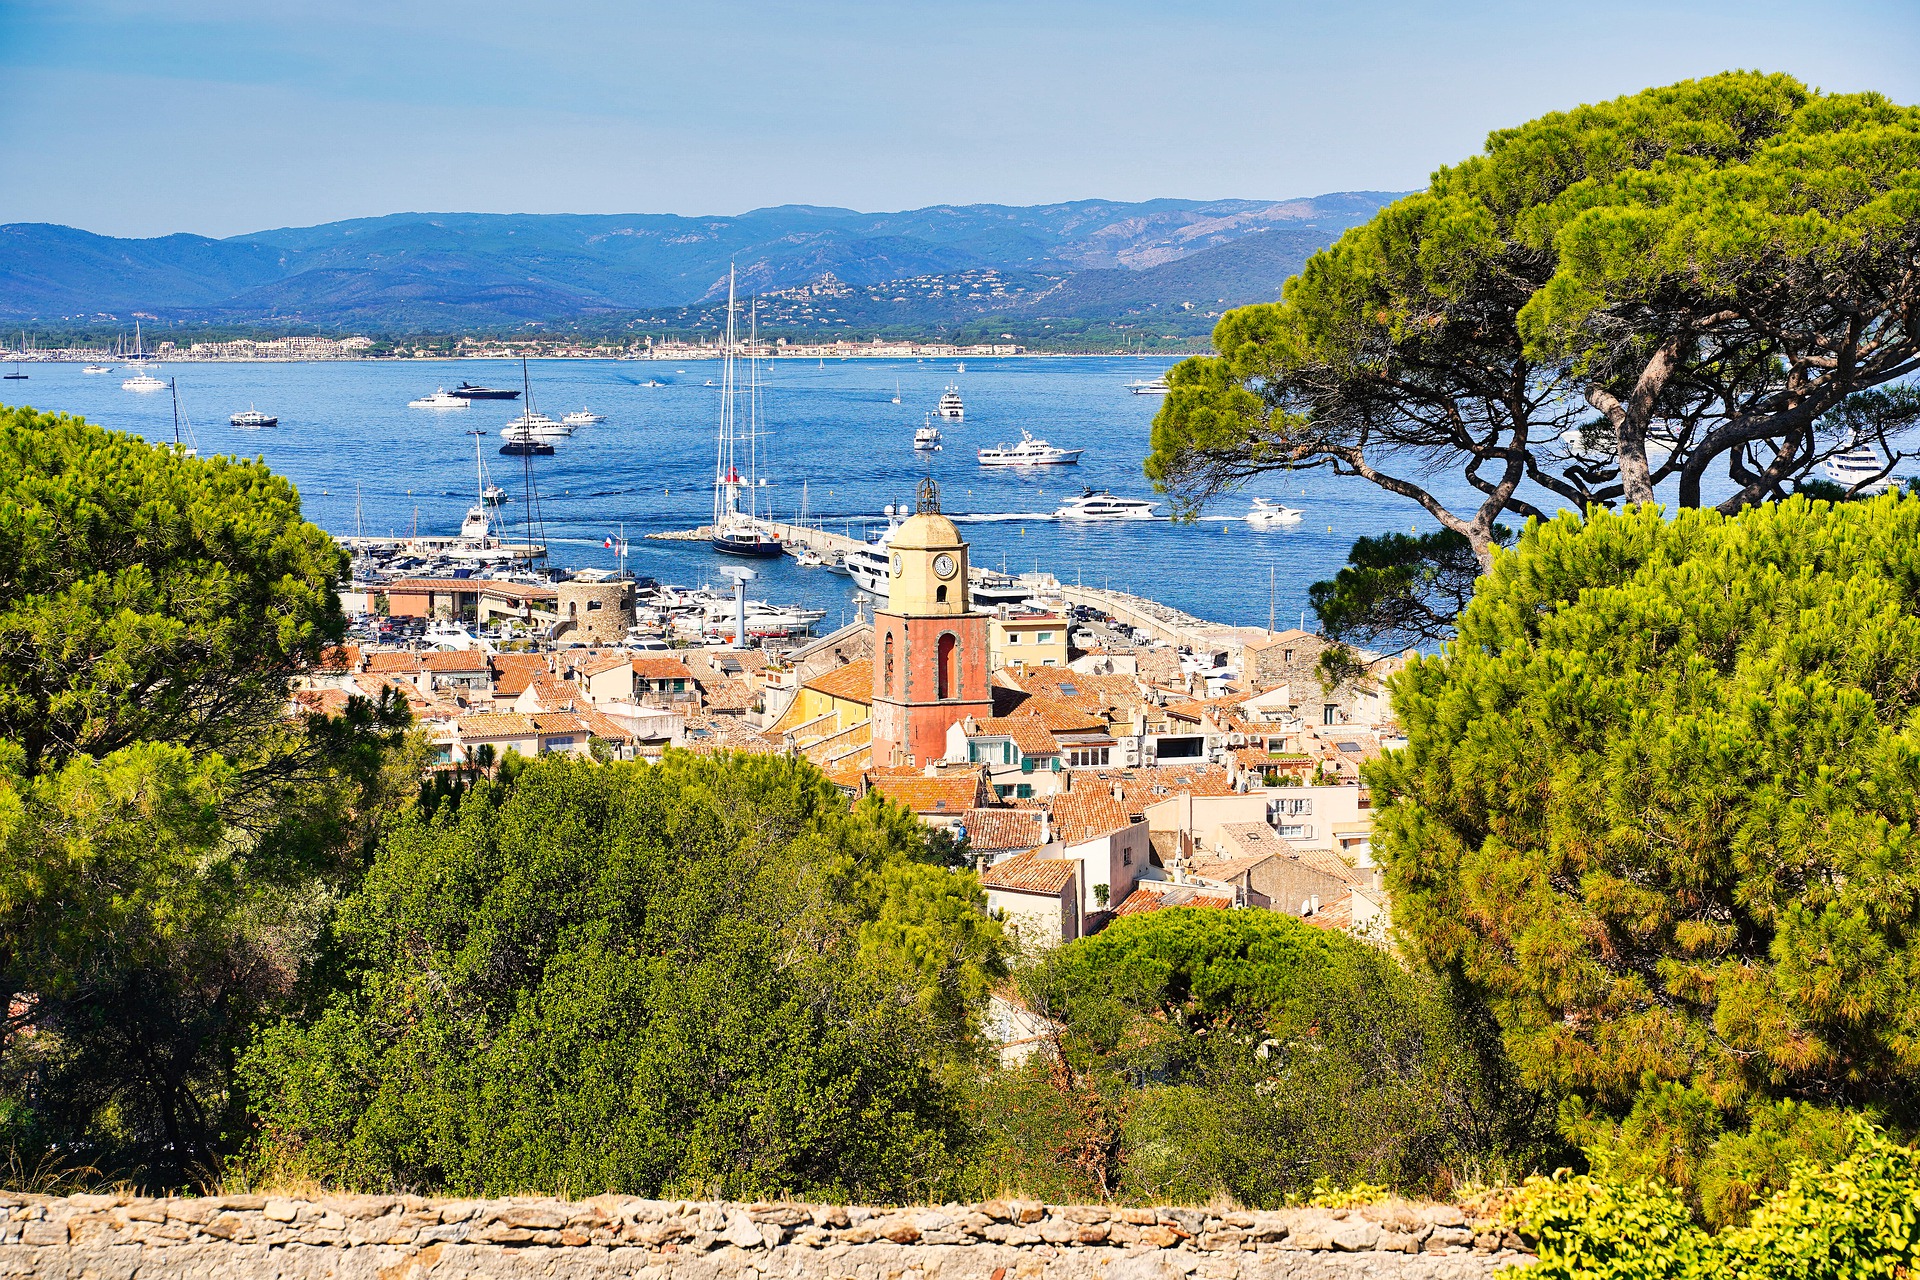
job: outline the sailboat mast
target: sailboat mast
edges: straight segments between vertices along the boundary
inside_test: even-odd
[[[176,449],[181,445],[179,425],[179,410],[177,390],[177,378],[169,377],[169,385],[172,401],[173,423]]]
[[[757,473],[758,445],[760,430],[759,390],[757,376],[757,293],[750,302],[750,333],[748,349],[749,383],[749,416],[748,431],[749,465],[748,481],[749,489],[748,517],[750,521],[758,521],[757,495],[759,482]]]
[[[730,509],[734,468],[734,347],[736,339],[735,314],[735,271],[730,265],[723,357],[722,393],[717,450],[713,518],[713,528],[716,535],[722,532]]]

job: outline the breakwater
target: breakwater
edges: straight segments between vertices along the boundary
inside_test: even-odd
[[[1533,1260],[1514,1235],[1451,1206],[1395,1203],[1348,1210],[1228,1211],[1215,1209],[1048,1205],[1016,1199],[918,1208],[662,1201],[606,1196],[576,1202],[548,1199],[461,1201],[399,1196],[233,1196],[155,1199],[109,1195],[50,1197],[0,1193],[0,1276],[121,1279],[173,1276],[424,1280],[452,1276],[586,1280],[638,1275],[649,1280],[897,1280],[1263,1280],[1282,1277],[1399,1280],[1473,1280]]]

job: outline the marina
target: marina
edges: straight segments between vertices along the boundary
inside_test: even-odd
[[[1339,570],[1356,535],[1434,526],[1413,504],[1313,471],[1213,501],[1192,524],[1167,519],[1059,520],[1055,514],[1090,489],[1171,511],[1140,472],[1157,399],[1128,395],[1126,385],[1172,362],[1117,358],[968,360],[962,423],[934,414],[956,372],[951,361],[759,361],[760,473],[750,492],[759,519],[774,528],[791,523],[864,544],[885,532],[885,506],[906,502],[921,476],[939,480],[948,510],[975,546],[973,565],[1015,578],[1027,573],[1152,598],[1194,617],[1239,624],[1266,615],[1268,575],[1277,575],[1281,612],[1298,619],[1308,585]],[[619,570],[607,537],[623,527],[632,549],[626,571],[666,583],[724,583],[707,541],[657,537],[712,525],[716,442],[722,396],[715,363],[641,366],[608,359],[531,362],[535,406],[585,407],[605,421],[516,445],[501,430],[524,411],[518,400],[469,400],[451,395],[460,386],[523,391],[521,361],[505,360],[150,364],[153,373],[178,377],[180,402],[204,453],[260,457],[299,486],[306,515],[337,535],[394,541],[455,537],[474,498],[474,429],[480,429],[511,528],[494,525],[504,542],[548,545],[554,569]],[[169,398],[122,391],[135,366],[116,366],[119,377],[87,376],[79,363],[35,364],[32,402],[162,441],[173,437]],[[827,555],[815,566],[788,555],[756,559],[753,598],[825,611],[823,627],[852,618],[862,588],[849,567]],[[985,442],[1019,439],[1021,432],[1082,451],[1073,467],[980,467],[975,452]],[[1262,530],[1245,519],[1255,495],[1305,513],[1293,524]],[[270,409],[280,422],[273,431],[231,427],[228,414],[251,403]],[[520,513],[528,463],[546,533],[527,536]],[[437,413],[408,406],[443,389],[464,408]],[[941,431],[944,450],[915,449],[913,436],[924,425]],[[747,372],[742,364],[739,417],[744,430]]]

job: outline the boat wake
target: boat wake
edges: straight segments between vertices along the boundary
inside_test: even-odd
[[[949,517],[956,523],[984,523],[1018,521],[1050,521],[1058,519],[1053,512],[1034,512],[1030,513],[1000,513],[956,514]]]

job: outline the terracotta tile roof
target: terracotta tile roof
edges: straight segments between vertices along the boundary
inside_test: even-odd
[[[625,654],[593,654],[571,664],[569,669],[577,675],[590,677],[628,666],[630,659]]]
[[[1042,811],[1005,808],[975,808],[965,812],[962,817],[972,848],[983,851],[1000,851],[1012,849],[1030,849],[1043,844],[1046,838],[1046,821]]]
[[[1260,652],[1276,646],[1292,646],[1297,647],[1304,642],[1310,642],[1317,645],[1325,644],[1319,636],[1294,628],[1278,632],[1270,638],[1263,637],[1246,641],[1242,646],[1242,652]]]
[[[753,754],[784,754],[784,743],[765,736],[758,730],[746,724],[742,717],[698,714],[686,717],[685,745],[688,749],[700,753],[710,753],[723,750]]]
[[[1136,888],[1113,912],[1115,918],[1177,907],[1192,907],[1210,909],[1231,909],[1231,899],[1219,895],[1199,893],[1189,886],[1174,886],[1158,892],[1144,888]]]
[[[375,674],[418,672],[422,669],[422,654],[410,651],[383,651],[367,653],[365,671]]]
[[[484,579],[428,578],[401,578],[388,584],[388,591],[414,592],[429,591],[475,593],[484,585],[488,585]]]
[[[861,659],[832,670],[805,682],[802,686],[839,699],[871,706],[873,699],[873,665],[871,659]]]
[[[576,733],[585,733],[590,731],[586,721],[580,713],[569,710],[534,713],[529,717],[541,734]]]
[[[644,679],[653,680],[665,679],[670,680],[679,679],[691,682],[695,679],[693,671],[683,662],[676,658],[637,657],[630,660],[636,675]]]
[[[1038,757],[1057,755],[1060,751],[1052,735],[1039,717],[1023,715],[1017,712],[1010,716],[989,718],[976,721],[976,734],[980,736],[1002,736],[1010,738],[1023,756]]]
[[[358,668],[361,658],[361,650],[356,644],[331,645],[324,649],[316,665],[317,669],[332,671],[351,671]]]
[[[981,874],[981,882],[984,888],[1057,895],[1073,881],[1078,862],[1068,859],[1040,859],[1034,850],[1001,861]]]
[[[529,687],[544,711],[564,710],[586,701],[576,686],[566,681],[548,675],[537,676],[529,682]]]
[[[957,818],[973,810],[978,802],[981,786],[980,775],[974,774],[939,777],[869,776],[869,788],[919,814],[935,814]]]
[[[1298,848],[1281,839],[1282,844],[1287,844],[1290,855],[1294,857],[1303,865],[1338,879],[1351,886],[1371,882],[1370,874],[1359,870],[1331,851]]]
[[[1109,722],[1090,714],[1073,703],[1046,694],[1033,694],[1009,715],[1016,716],[1029,716],[1039,719],[1050,732],[1072,732],[1105,731]]]
[[[1300,918],[1310,926],[1326,930],[1350,930],[1354,923],[1354,896],[1350,893],[1332,905],[1324,905],[1317,913]]]
[[[469,580],[474,582],[485,595],[511,600],[557,600],[558,592],[554,587],[537,584],[516,583],[491,580]]]
[[[495,652],[490,659],[496,672],[512,670],[547,673],[551,672],[551,663],[548,655],[541,653],[515,652]]]
[[[422,667],[429,672],[456,673],[465,674],[490,671],[489,656],[482,651],[470,651],[437,651],[421,654]]]
[[[462,738],[485,738],[530,736],[537,732],[533,717],[517,713],[476,713],[459,718],[457,726]]]
[[[1133,825],[1128,806],[1113,799],[1111,794],[1095,790],[1088,791],[1070,790],[1051,797],[1049,807],[1054,838],[1070,844],[1092,840]]]
[[[295,691],[291,696],[292,701],[303,710],[332,716],[344,713],[352,696],[347,691],[339,689]]]

